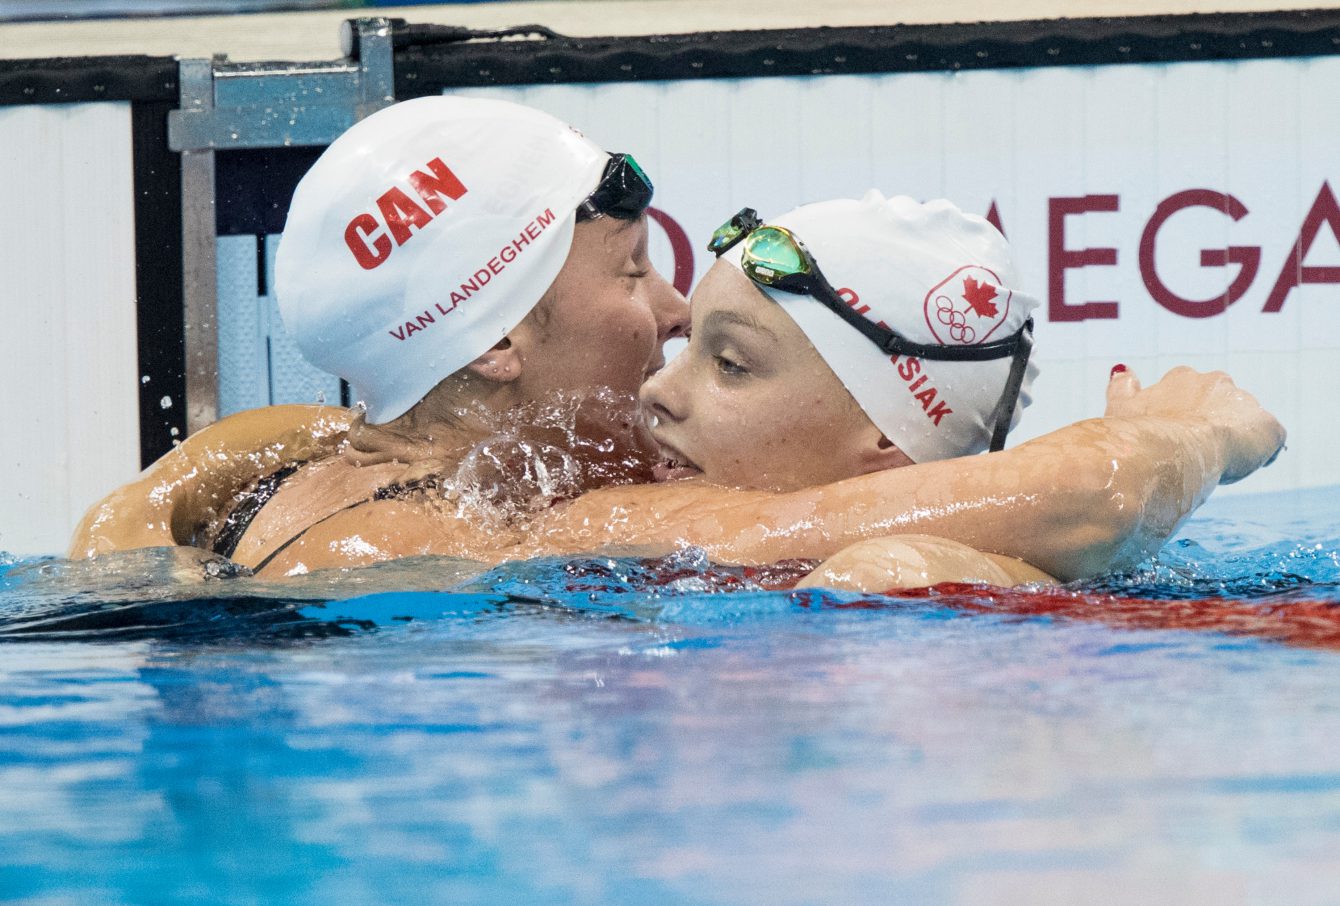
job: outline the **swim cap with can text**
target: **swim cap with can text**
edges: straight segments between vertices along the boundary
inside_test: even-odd
[[[276,295],[285,326],[309,362],[346,380],[365,403],[369,423],[384,423],[406,412],[441,381],[493,347],[528,314],[554,281],[570,252],[577,207],[597,185],[610,156],[571,127],[546,113],[506,101],[460,97],[426,97],[391,105],[351,127],[324,152],[297,186],[275,262]]]

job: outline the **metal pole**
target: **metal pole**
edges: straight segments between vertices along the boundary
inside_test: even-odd
[[[215,202],[215,154],[213,150],[182,151],[181,171],[183,208],[183,256],[184,330],[186,361],[186,428],[189,435],[217,420],[219,406],[216,237]]]
[[[186,397],[186,426],[188,435],[214,422],[219,415],[217,243],[215,164],[217,150],[327,145],[356,121],[394,102],[392,23],[385,18],[352,19],[346,26],[346,39],[356,58],[314,64],[229,63],[225,57],[179,61],[180,108],[168,115],[169,148],[181,152],[183,290]]]
[[[186,367],[186,427],[188,435],[214,422],[218,416],[217,244],[215,210],[215,152],[209,148],[183,150],[181,159],[183,255],[184,331]],[[180,61],[181,110],[186,111],[208,111],[214,104],[212,60],[189,59]]]

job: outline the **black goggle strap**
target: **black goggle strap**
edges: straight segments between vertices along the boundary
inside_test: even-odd
[[[632,156],[624,153],[615,153],[610,156],[597,188],[578,206],[578,219],[594,219],[606,215],[625,220],[636,220],[651,202],[654,190],[653,184]]]
[[[846,303],[816,269],[811,275],[794,275],[794,290],[786,285],[790,280],[785,280],[777,288],[809,295],[829,309],[886,353],[919,356],[919,352],[909,351],[908,347],[938,352],[947,348],[939,346],[922,346],[903,339],[895,333],[866,318]]]
[[[1033,322],[1030,317],[1017,334],[1017,347],[1003,393],[993,412],[994,428],[988,452],[996,452],[1003,449],[1011,424],[1026,373],[1033,342]]]
[[[821,275],[816,266],[812,276],[798,275],[807,285],[802,288],[799,279],[789,287],[785,280],[776,288],[810,295],[868,338],[887,354],[941,361],[990,361],[1016,354],[1023,337],[1024,329],[1003,340],[985,344],[965,346],[952,346],[914,342],[868,319],[851,308]],[[1031,318],[1026,327],[1031,331]]]

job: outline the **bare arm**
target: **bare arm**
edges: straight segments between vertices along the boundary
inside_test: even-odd
[[[1183,367],[1145,391],[1129,372],[1111,381],[1107,418],[1087,420],[1003,452],[870,474],[828,486],[779,495],[725,490],[687,483],[630,489],[611,489],[588,494],[551,518],[544,541],[554,554],[589,548],[600,537],[656,547],[697,544],[720,562],[762,563],[790,557],[827,558],[852,543],[879,536],[914,533],[942,536],[986,552],[1018,558],[1064,580],[1085,576],[1136,562],[1156,550],[1218,484],[1237,480],[1269,461],[1285,437],[1281,425],[1223,373],[1203,375]]]
[[[351,417],[349,410],[331,407],[287,405],[246,411],[224,419],[197,433],[158,460],[135,481],[116,490],[89,510],[72,536],[69,557],[76,558],[135,548],[188,544],[193,533],[223,501],[250,482],[284,464],[316,458],[331,453],[347,431]]]

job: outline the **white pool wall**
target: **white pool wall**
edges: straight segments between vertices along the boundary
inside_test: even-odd
[[[90,504],[139,472],[139,439],[134,216],[129,103],[0,107],[0,209],[5,225],[0,250],[0,382],[4,427],[0,432],[0,551],[28,554],[63,551],[72,528]]]

